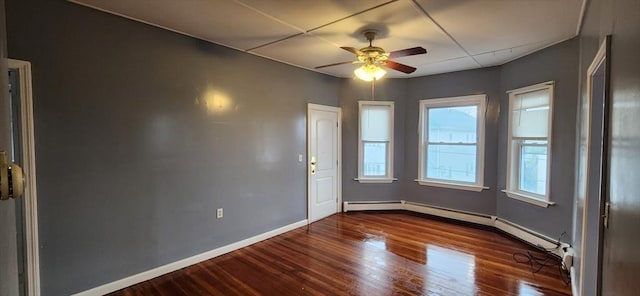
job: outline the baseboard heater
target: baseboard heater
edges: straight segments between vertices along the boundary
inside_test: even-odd
[[[451,209],[400,200],[394,201],[349,201],[343,203],[343,212],[355,211],[386,210],[404,210],[437,216],[462,221],[485,225],[493,226],[494,216]]]
[[[343,212],[354,211],[377,210],[405,210],[404,201],[349,201],[343,203]]]
[[[349,201],[343,203],[343,212],[354,211],[381,210],[403,210],[431,215],[460,221],[489,226],[493,227],[505,233],[515,237],[535,247],[547,250],[562,259],[567,269],[571,267],[572,255],[572,251],[569,244],[559,242],[542,234],[502,218],[495,216],[452,209],[401,200],[394,201]]]

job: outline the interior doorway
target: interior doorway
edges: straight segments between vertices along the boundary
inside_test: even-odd
[[[580,272],[579,295],[601,295],[602,271],[602,249],[605,229],[607,225],[608,215],[608,181],[609,103],[609,68],[610,61],[608,51],[610,40],[608,36],[601,46],[587,72],[587,92],[588,98],[586,168],[583,211]]]

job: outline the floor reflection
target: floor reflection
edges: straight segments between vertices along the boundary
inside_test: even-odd
[[[388,237],[386,241],[386,245],[388,250],[393,253],[397,255],[417,263],[422,264],[426,264],[426,244],[421,242],[415,241],[411,241],[395,239]]]
[[[518,292],[520,296],[540,296],[545,295],[541,292],[537,290],[537,288],[532,286],[525,282],[520,281],[519,286]]]
[[[433,288],[451,287],[455,287],[455,293],[462,295],[476,295],[477,289],[475,282],[475,256],[461,252],[433,245],[427,245],[427,263],[428,275],[425,287],[424,292],[433,292]]]
[[[476,268],[475,256],[470,254],[434,245],[428,245],[414,241],[410,243],[406,241],[381,233],[367,233],[362,235],[362,255],[361,274],[369,281],[375,281],[377,286],[393,287],[397,291],[406,291],[413,294],[438,295],[474,295],[478,293],[475,276]],[[362,295],[368,291],[367,285],[363,285],[357,294]],[[398,261],[405,263],[398,265]]]
[[[359,285],[351,287],[351,291],[347,294],[360,295],[365,295],[371,292],[378,283],[388,287],[389,275],[387,268],[388,253],[386,252],[385,241],[385,237],[364,232],[359,231],[361,235],[357,236],[362,243],[359,254],[358,271],[361,280]]]

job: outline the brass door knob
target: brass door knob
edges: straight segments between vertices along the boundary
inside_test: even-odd
[[[23,194],[25,182],[22,168],[14,163],[6,163],[6,154],[4,151],[0,151],[0,200],[6,200],[10,198],[15,198],[19,197]]]

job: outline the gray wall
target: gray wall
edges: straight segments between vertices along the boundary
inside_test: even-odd
[[[640,267],[640,255],[637,250],[640,240],[638,229],[640,222],[640,189],[637,184],[640,179],[640,130],[636,127],[640,126],[640,49],[640,19],[637,14],[640,9],[640,0],[591,0],[588,4],[580,37],[580,63],[581,99],[586,101],[586,77],[587,69],[594,57],[600,44],[608,34],[612,34],[611,53],[610,94],[611,98],[610,129],[610,146],[608,186],[607,198],[611,204],[609,227],[604,233],[602,280],[602,295],[638,295],[640,291],[640,283],[637,279],[637,273]],[[579,242],[581,238],[582,208],[582,200],[576,200],[576,211],[573,221],[575,226],[574,241]],[[584,290],[584,295],[595,295],[595,291]],[[586,273],[594,273],[594,270],[587,270]],[[583,151],[578,157],[584,157]],[[578,260],[583,255],[578,254]]]
[[[7,5],[9,48],[12,58],[31,61],[33,69],[36,157],[38,172],[40,251],[43,295],[66,295],[91,288],[292,223],[306,218],[306,164],[298,161],[298,155],[306,152],[306,106],[308,102],[337,106],[340,80],[267,60],[63,1],[30,1],[8,0]],[[208,110],[206,102],[208,89],[226,94],[231,103],[225,112]],[[224,219],[215,219],[215,210],[224,207]]]
[[[405,174],[404,185],[406,200],[442,207],[493,215],[496,210],[496,168],[497,146],[497,119],[500,108],[499,103],[499,89],[500,67],[495,67],[465,71],[410,79],[406,110]],[[414,181],[418,175],[418,140],[419,104],[420,99],[429,99],[469,95],[474,94],[486,94],[488,99],[487,111],[485,125],[485,154],[484,185],[491,188],[480,192],[476,192],[425,186],[421,186]]]
[[[342,136],[343,166],[343,201],[383,201],[404,199],[401,185],[404,178],[405,116],[405,105],[407,93],[407,79],[386,79],[376,82],[374,91],[375,101],[394,101],[394,177],[399,179],[389,184],[362,184],[354,180],[358,175],[358,104],[359,100],[371,100],[371,84],[363,81],[352,79],[343,79],[340,89],[339,98],[343,116]]]
[[[578,89],[578,54],[579,44],[578,39],[574,38],[503,65],[500,80],[501,106],[506,110],[508,103],[508,96],[506,91],[551,80],[555,81],[553,108],[552,143],[551,153],[550,198],[556,204],[547,208],[540,207],[507,197],[502,191],[497,192],[497,216],[557,239],[565,231],[567,235],[563,240],[568,241],[572,230],[572,222],[574,190],[575,163],[574,158],[575,154],[576,120]],[[498,187],[501,191],[506,185],[506,168],[508,128],[508,112],[500,112],[500,132],[498,150]]]

